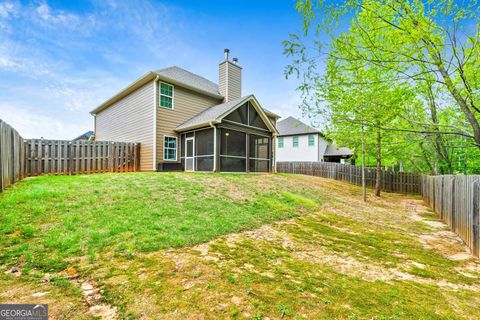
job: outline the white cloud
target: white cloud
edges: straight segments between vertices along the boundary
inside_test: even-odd
[[[74,119],[60,119],[56,117],[29,110],[22,106],[2,103],[0,105],[0,118],[16,129],[23,138],[38,138],[42,137],[46,139],[63,139],[70,140],[89,130],[92,130],[92,124],[87,122],[79,122]]]
[[[7,18],[11,16],[16,14],[17,10],[16,11],[16,6],[11,2],[5,1],[7,2],[4,2],[0,3],[0,18]]]
[[[101,2],[93,2],[94,9],[90,12],[77,14],[59,9],[45,1],[24,4],[0,1],[0,117],[11,124],[26,138],[36,138],[40,137],[70,139],[92,128],[93,119],[88,112],[149,69],[159,67],[154,64],[180,52],[195,52],[187,43],[183,43],[177,35],[179,28],[178,15],[171,14],[170,9],[162,4],[153,4],[149,1]],[[177,63],[181,64],[182,57],[177,57]]]
[[[36,12],[37,12],[40,18],[49,23],[67,25],[73,24],[77,24],[80,20],[78,16],[74,14],[65,12],[60,10],[53,12],[50,6],[46,2],[41,4],[36,8]]]

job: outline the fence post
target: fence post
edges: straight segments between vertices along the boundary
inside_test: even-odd
[[[473,225],[473,246],[472,250],[474,255],[478,257],[480,254],[479,249],[480,241],[479,228],[480,220],[479,222],[480,212],[480,189],[479,182],[474,180],[473,185],[473,217],[472,221]]]
[[[442,221],[444,221],[445,210],[444,209],[444,176],[441,176],[441,181],[440,198],[441,196],[440,203],[440,216]]]
[[[431,191],[432,196],[431,200],[431,204],[433,212],[436,212],[436,205],[435,201],[436,197],[435,195],[436,189],[435,191],[436,184],[436,180],[434,177],[431,182],[432,188],[432,193]]]
[[[455,207],[456,209],[455,202],[455,182],[456,180],[454,175],[452,178],[451,197],[451,229],[454,233],[455,231],[456,226],[455,223],[456,220],[455,215]]]

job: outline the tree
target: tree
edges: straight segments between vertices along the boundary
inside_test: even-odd
[[[408,159],[419,171],[428,168],[432,171],[438,162],[444,173],[454,172],[456,148],[480,149],[479,105],[480,79],[476,71],[480,66],[478,8],[476,0],[462,5],[451,1],[437,1],[433,2],[398,0],[380,1],[376,0],[358,1],[350,0],[328,4],[322,0],[316,1],[305,0],[297,2],[297,8],[303,15],[303,34],[291,35],[289,40],[284,42],[285,54],[292,57],[292,62],[286,69],[286,76],[296,75],[303,81],[300,86],[304,99],[302,107],[309,113],[315,113],[322,109],[334,107],[332,97],[325,106],[320,98],[326,89],[331,90],[321,69],[322,60],[327,60],[326,69],[332,66],[332,61],[346,67],[340,72],[348,72],[349,67],[364,70],[376,69],[382,77],[359,77],[354,80],[357,87],[350,90],[376,90],[380,83],[390,88],[407,86],[418,101],[412,102],[412,107],[399,114],[391,121],[380,121],[381,113],[395,114],[388,108],[373,110],[371,126],[379,129],[376,133],[381,136],[387,132],[395,132],[405,139],[414,141],[407,146],[413,153]],[[347,31],[338,32],[334,27],[349,15],[353,16]],[[333,37],[329,44],[319,40],[327,34]],[[431,140],[432,144],[424,143]]]

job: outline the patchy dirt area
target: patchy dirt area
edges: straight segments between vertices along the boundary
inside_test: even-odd
[[[367,204],[362,202],[359,188],[334,181],[298,175],[294,182],[314,187],[328,200],[317,212],[263,226],[258,229],[224,236],[210,242],[191,247],[157,252],[122,263],[128,265],[126,273],[144,270],[134,284],[130,283],[120,294],[125,295],[127,310],[140,318],[154,316],[160,319],[186,318],[193,319],[227,318],[264,319],[292,318],[299,319],[337,318],[368,319],[374,317],[425,318],[433,319],[454,318],[476,319],[480,316],[478,306],[480,299],[480,262],[472,257],[460,239],[432,215],[431,211],[420,200],[396,194],[385,194],[379,199],[369,195]],[[145,295],[139,288],[149,288],[148,301],[158,304],[148,313],[127,306],[140,305]],[[106,276],[104,280],[107,287],[118,290],[119,278]],[[116,268],[105,266],[96,270],[101,277],[110,272],[116,273]]]
[[[156,251],[151,253],[121,254],[105,251],[93,261],[82,257],[74,261],[78,275],[66,282],[50,281],[37,286],[11,274],[4,282],[13,281],[19,285],[13,289],[0,292],[0,301],[33,301],[51,304],[52,318],[150,319],[390,319],[480,319],[480,261],[472,257],[464,243],[417,198],[396,194],[384,194],[379,199],[370,194],[366,203],[362,202],[360,188],[336,181],[306,176],[277,175],[269,177],[268,188],[280,183],[306,189],[310,195],[321,197],[323,202],[316,210],[302,214],[297,217],[264,225],[256,229],[222,236],[208,242],[193,246]],[[229,196],[248,200],[248,192],[232,183],[226,192]],[[261,184],[264,177],[259,176],[249,183]]]

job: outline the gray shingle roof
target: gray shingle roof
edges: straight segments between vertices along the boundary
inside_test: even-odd
[[[89,140],[89,139],[93,134],[94,136],[94,132],[92,131],[88,131],[83,134],[73,139],[72,141],[85,140]]]
[[[217,84],[207,79],[183,69],[175,66],[170,67],[154,71],[157,74],[161,76],[181,83],[213,94],[220,95]]]
[[[294,135],[301,134],[316,133],[320,133],[320,131],[305,124],[297,119],[290,116],[290,117],[287,118],[278,122],[277,125],[277,129],[279,133],[279,136]]]
[[[179,131],[184,130],[189,128],[193,128],[202,125],[207,124],[216,120],[231,109],[240,104],[244,101],[248,99],[251,95],[244,97],[214,106],[198,114],[184,123],[178,126],[175,130]]]
[[[328,145],[328,146],[324,154],[324,156],[352,156],[354,153],[350,149],[343,147],[338,148],[336,145]]]

